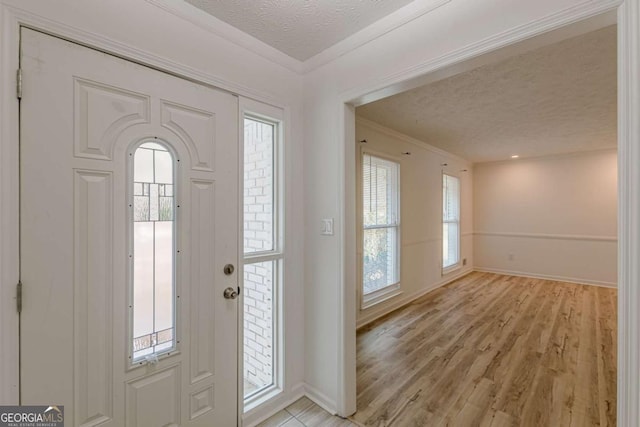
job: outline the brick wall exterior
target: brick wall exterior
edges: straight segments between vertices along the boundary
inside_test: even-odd
[[[244,379],[257,388],[271,384],[273,380],[272,376],[273,368],[273,291],[273,262],[245,265],[244,298]]]
[[[245,121],[244,168],[244,244],[245,252],[253,252],[269,250],[273,249],[273,188],[272,184],[273,178],[273,127],[257,122]]]
[[[274,249],[273,228],[273,126],[246,119],[245,124],[244,165],[244,253],[266,251]],[[244,366],[245,394],[273,383],[273,282],[274,262],[244,264]]]

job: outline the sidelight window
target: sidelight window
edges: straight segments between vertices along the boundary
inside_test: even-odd
[[[244,153],[243,179],[244,195],[244,224],[243,297],[244,307],[243,318],[244,328],[243,335],[244,345],[243,366],[245,410],[256,406],[279,392],[281,385],[280,361],[281,337],[279,329],[280,310],[279,297],[282,284],[284,255],[282,225],[283,216],[281,195],[282,181],[280,155],[281,135],[281,122],[276,119],[246,113],[244,117],[243,149]]]
[[[134,362],[149,356],[166,353],[175,348],[175,209],[174,157],[164,145],[153,142],[145,142],[129,155],[133,157],[133,170],[131,186],[131,214],[132,242],[131,246],[132,282],[131,308],[132,314],[132,358]]]

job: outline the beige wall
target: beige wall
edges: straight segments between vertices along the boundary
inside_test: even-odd
[[[357,170],[360,171],[361,150],[393,157],[400,163],[401,184],[401,255],[400,278],[402,294],[364,310],[358,309],[357,322],[359,326],[404,304],[422,294],[454,278],[471,270],[473,264],[472,179],[471,163],[392,130],[359,118],[356,124],[356,137],[358,141],[366,138],[367,142],[356,147]],[[442,232],[441,187],[443,171],[461,177],[461,259],[467,258],[467,266],[445,276],[441,273]],[[357,241],[362,242],[362,225],[359,221]],[[362,260],[362,243],[358,244],[358,259]],[[402,152],[411,152],[411,155],[403,155]],[[440,165],[447,162],[446,168]],[[467,168],[467,172],[460,171]]]
[[[519,159],[502,162],[475,164],[474,169],[474,249],[476,269],[560,279],[586,283],[617,286],[617,154],[615,150],[603,151],[534,159]]]
[[[472,165],[465,160],[372,122],[358,118],[356,125],[356,139],[368,141],[355,147],[358,172],[362,150],[395,158],[401,165],[401,280],[402,294],[366,309],[361,309],[359,299],[357,321],[358,327],[386,313],[472,269],[611,286],[617,285],[617,151],[609,150],[531,159],[521,159]],[[462,235],[461,258],[467,258],[467,267],[447,276],[441,275],[441,174],[443,170],[460,177],[462,185],[461,226]],[[358,221],[357,260],[362,258],[361,225]]]

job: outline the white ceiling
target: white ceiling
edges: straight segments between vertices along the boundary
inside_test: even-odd
[[[204,0],[185,0],[192,5],[245,32],[298,60],[304,61],[413,1],[413,0]]]
[[[507,159],[513,154],[528,157],[602,149],[615,147],[617,138],[616,49],[616,26],[611,26],[550,45],[495,63],[487,65],[390,97],[357,108],[357,115],[378,123],[474,162],[480,162]]]

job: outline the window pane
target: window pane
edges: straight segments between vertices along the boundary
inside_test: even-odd
[[[155,150],[154,155],[155,153],[155,163],[154,167],[155,173],[155,182],[160,183],[171,184],[173,181],[173,177],[172,158],[171,154],[166,151]]]
[[[274,383],[274,313],[273,315],[275,261],[245,264],[244,269],[244,392],[246,397],[256,393]]]
[[[275,125],[245,118],[244,123],[244,252],[249,253],[274,250],[274,219],[273,210],[274,199],[273,182]]]
[[[153,173],[153,150],[147,149],[141,147],[137,149],[135,155],[134,170],[134,178],[135,182],[154,182]]]
[[[459,262],[460,246],[460,227],[459,223],[460,219],[460,182],[459,178],[444,174],[443,177],[443,268],[453,266]]]
[[[153,290],[154,280],[153,267],[154,263],[153,254],[153,246],[154,224],[151,222],[136,222],[134,225],[134,279],[134,332],[133,336],[136,337],[149,334],[153,332],[153,319],[154,309],[153,305],[154,297]]]
[[[397,193],[399,168],[397,163],[365,154],[363,157],[363,214],[364,226],[385,225],[396,225],[399,219],[397,213],[397,208],[398,200]]]
[[[160,221],[155,223],[155,257],[158,262],[155,263],[155,330],[158,331],[173,328],[173,302],[174,298],[173,279],[173,263],[165,260],[172,260],[173,256],[173,223],[169,221]]]
[[[390,227],[388,228],[364,229],[364,251],[363,274],[363,293],[366,295],[398,282],[397,254],[397,227]]]
[[[133,231],[133,360],[152,354],[170,350],[174,347],[174,271],[175,267],[174,248],[174,220],[173,157],[162,145],[155,143],[144,143],[134,153],[134,180],[131,184],[133,195],[132,209]]]
[[[445,268],[454,265],[459,261],[459,223],[443,223],[443,267]]]
[[[459,220],[460,212],[460,208],[459,204],[460,200],[459,195],[459,179],[455,177],[447,175],[443,175],[443,220],[448,221],[455,221]]]

